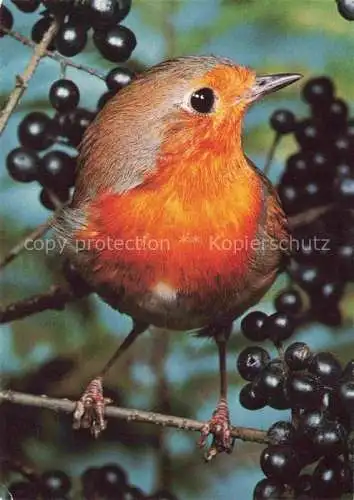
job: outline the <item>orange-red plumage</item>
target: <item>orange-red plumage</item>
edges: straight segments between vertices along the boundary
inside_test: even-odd
[[[99,262],[103,280],[108,280],[111,267],[105,268],[105,263],[116,262],[119,269],[131,267],[132,273],[122,273],[122,284],[125,289],[133,291],[153,286],[161,281],[180,291],[190,292],[198,290],[201,295],[208,294],[210,287],[227,288],[246,271],[248,260],[246,242],[255,238],[263,200],[263,187],[256,172],[249,168],[241,148],[241,124],[242,112],[237,108],[230,112],[230,104],[246,85],[250,85],[254,80],[254,73],[240,66],[237,71],[232,66],[218,65],[191,84],[195,87],[212,87],[223,97],[218,113],[208,119],[204,116],[190,116],[189,111],[182,110],[178,119],[166,124],[164,140],[157,158],[155,167],[141,186],[120,195],[106,191],[92,203],[87,214],[87,227],[77,235],[82,240],[89,239],[91,247],[96,247],[95,240],[102,241],[109,235],[115,241],[121,240],[128,241],[144,237],[149,241],[160,242],[155,250],[122,248],[112,251],[112,245],[100,252]],[[231,242],[238,242],[241,248],[235,253],[230,247]],[[217,274],[221,279],[216,283],[214,278]]]
[[[163,184],[160,179],[155,183],[153,178],[145,185],[118,197],[114,194],[104,194],[89,209],[87,229],[79,233],[80,240],[88,237],[93,248],[97,247],[110,235],[113,241],[138,242],[137,238],[145,238],[145,246],[135,249],[133,242],[128,249],[124,246],[114,250],[111,245],[100,252],[99,263],[103,265],[101,273],[105,272],[104,263],[116,261],[117,267],[126,266],[134,269],[133,275],[128,273],[123,276],[122,284],[127,290],[144,287],[149,287],[161,281],[183,292],[199,290],[201,294],[209,292],[209,288],[216,285],[214,278],[217,274],[222,278],[217,287],[227,287],[246,270],[248,250],[246,244],[255,237],[263,200],[263,195],[259,179],[254,175],[239,176],[238,182],[213,191],[211,198],[200,192],[198,176],[186,175],[184,188],[176,179],[170,178]],[[231,242],[239,242],[240,250],[234,251],[230,246]],[[230,175],[225,166],[219,170],[219,175]],[[184,202],[179,201],[185,189],[188,193]],[[204,209],[210,212],[207,218],[202,217]],[[154,195],[158,188],[159,196]],[[140,280],[136,280],[136,272]]]

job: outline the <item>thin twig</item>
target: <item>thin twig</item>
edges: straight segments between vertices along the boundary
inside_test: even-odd
[[[87,73],[100,79],[105,81],[105,76],[98,71],[85,65],[78,63],[76,63],[54,51],[47,50],[45,50],[43,55],[52,59],[60,63],[62,67],[71,67]],[[5,33],[11,37],[18,41],[24,45],[32,48],[36,46],[35,42],[34,42],[27,37],[15,31],[2,27],[0,29]]]
[[[105,411],[106,417],[134,422],[149,423],[161,426],[199,432],[205,423],[200,421],[169,415],[139,410],[108,406]],[[65,399],[60,399],[50,398],[46,396],[39,396],[23,393],[7,390],[9,391],[0,391],[0,402],[5,401],[20,405],[36,407],[49,409],[58,412],[73,413],[75,406],[75,402]],[[232,427],[231,435],[235,438],[245,441],[264,444],[268,443],[268,439],[265,431],[259,429],[242,427]]]
[[[83,296],[78,294],[73,289],[56,285],[52,285],[48,291],[41,294],[37,294],[30,297],[2,307],[0,307],[0,324],[7,323],[16,320],[24,318],[33,314],[41,312],[50,309],[55,310],[59,310],[63,309],[67,303],[79,298]]]
[[[27,66],[22,74],[16,76],[16,84],[9,97],[3,109],[0,113],[0,136],[5,128],[10,117],[20,101],[20,100],[36,70],[41,59],[45,54],[47,48],[57,33],[59,26],[58,20],[54,19],[49,28],[38,45],[33,44],[34,50],[33,54]]]
[[[280,142],[281,136],[282,138],[281,134],[277,133],[274,137],[273,142],[269,151],[265,164],[263,171],[264,175],[268,175],[270,170],[275,153],[276,149]]]
[[[5,256],[0,262],[0,270],[2,269],[15,259],[20,253],[26,249],[27,244],[42,237],[50,228],[52,223],[55,218],[55,214],[54,216],[50,217],[47,221],[40,225],[13,247]]]
[[[312,208],[303,212],[301,212],[288,218],[289,225],[291,230],[293,230],[299,227],[308,225],[309,224],[332,209],[333,209],[334,205],[331,204]]]
[[[32,242],[40,238],[49,230],[63,207],[65,206],[54,192],[48,189],[47,190],[48,194],[51,200],[55,207],[56,212],[43,223],[36,228],[28,235],[24,238],[10,250],[8,254],[0,261],[0,270],[7,266],[11,262],[26,248],[27,244]]]

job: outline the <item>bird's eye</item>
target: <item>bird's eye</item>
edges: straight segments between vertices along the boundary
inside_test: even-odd
[[[212,112],[214,108],[216,98],[213,90],[209,88],[205,87],[198,90],[193,93],[190,98],[190,105],[194,111],[199,113],[206,114]]]

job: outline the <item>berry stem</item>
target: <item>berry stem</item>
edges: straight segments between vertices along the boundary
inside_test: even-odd
[[[66,77],[66,72],[67,66],[62,60],[60,63],[60,77],[61,79],[65,79]]]
[[[59,28],[59,21],[55,18],[49,28],[38,45],[33,44],[34,50],[33,54],[27,66],[22,74],[16,77],[16,83],[14,88],[10,94],[5,106],[0,114],[0,136],[5,129],[9,119],[19,103],[26,89],[38,66],[40,61],[45,54],[48,47],[55,36]],[[3,31],[8,31],[4,29]]]
[[[107,406],[105,412],[106,417],[129,421],[149,423],[165,427],[169,427],[191,431],[200,432],[205,425],[205,422],[174,416],[134,409],[130,409],[112,406]],[[63,399],[50,398],[44,395],[40,396],[12,391],[8,390],[0,391],[0,402],[5,401],[15,404],[49,409],[55,411],[59,411],[67,413],[73,413],[75,406],[75,402]],[[265,431],[256,428],[238,427],[232,427],[231,432],[231,436],[242,441],[252,442],[262,444],[267,444],[269,440]]]
[[[280,133],[276,133],[274,137],[273,142],[268,153],[268,154],[263,171],[264,174],[267,175],[269,174],[273,159],[277,148],[280,142],[282,136]]]
[[[54,51],[45,50],[42,56],[48,57],[56,61],[66,67],[71,67],[76,69],[87,73],[104,81],[106,77],[96,70],[80,63],[76,63]],[[0,26],[0,29],[9,36],[13,38],[24,45],[32,48],[36,47],[36,43],[31,40],[23,35],[13,30],[10,30]]]
[[[274,343],[274,347],[275,346],[278,352],[278,355],[282,365],[282,370],[285,376],[288,372],[288,367],[285,361],[285,350],[282,342],[281,341],[277,341],[275,342]]]
[[[274,344],[278,352],[279,357],[281,361],[283,364],[284,369],[286,370],[286,365],[284,359],[284,350],[283,343],[280,341],[276,341],[278,342],[274,342]]]
[[[293,426],[297,429],[299,425],[299,413],[297,409],[293,408],[291,410],[291,421]]]

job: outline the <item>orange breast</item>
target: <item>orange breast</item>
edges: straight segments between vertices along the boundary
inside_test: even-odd
[[[173,165],[174,160],[168,159],[168,167],[164,164],[158,174],[146,183],[123,194],[106,193],[91,206],[87,228],[76,237],[85,241],[85,247],[98,252],[97,267],[101,281],[118,280],[130,292],[147,290],[161,284],[186,293],[198,292],[207,294],[212,290],[229,288],[246,270],[250,255],[250,242],[256,233],[262,206],[262,187],[257,175],[248,165],[245,159],[238,161],[229,157],[227,162],[206,155],[202,163],[190,157],[190,164]]]

